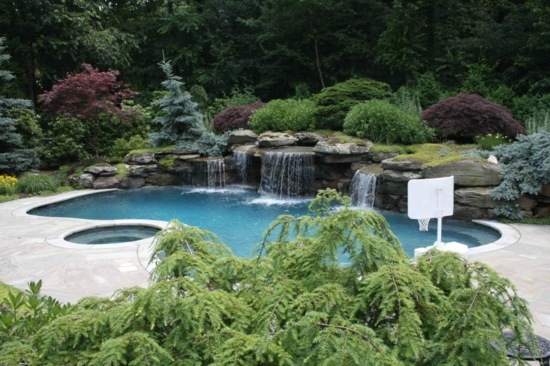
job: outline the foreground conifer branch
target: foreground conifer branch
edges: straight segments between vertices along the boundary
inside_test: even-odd
[[[61,306],[52,299],[38,296],[35,284],[30,293],[4,300],[0,309],[0,365],[38,364],[143,365],[467,365],[475,364],[500,365],[507,363],[502,336],[503,330],[511,330],[524,338],[531,333],[531,318],[526,301],[519,297],[513,285],[483,264],[469,262],[455,254],[432,251],[414,262],[407,258],[385,219],[374,211],[349,209],[348,200],[332,190],[324,190],[311,204],[309,214],[301,217],[281,216],[272,224],[254,259],[238,258],[212,233],[174,221],[155,238],[153,260],[156,264],[149,288],[122,289],[110,299],[89,297],[71,306]]]

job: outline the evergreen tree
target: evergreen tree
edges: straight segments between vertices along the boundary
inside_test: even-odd
[[[310,204],[310,214],[302,216],[282,215],[268,229],[257,258],[249,259],[238,258],[212,233],[174,221],[156,236],[152,260],[156,263],[149,288],[123,289],[111,299],[85,298],[67,310],[44,306],[38,322],[33,311],[15,311],[37,303],[36,299],[11,297],[0,305],[0,364],[95,365],[264,365],[411,365],[505,365],[507,360],[502,330],[512,330],[524,340],[532,333],[527,302],[519,297],[513,285],[483,264],[468,262],[457,254],[433,250],[413,262],[404,253],[399,242],[382,215],[372,210],[352,210],[347,200],[333,190],[325,190]],[[347,256],[348,265],[342,265],[342,255]]]
[[[154,102],[154,106],[160,109],[162,113],[152,120],[152,124],[159,127],[159,131],[152,133],[150,137],[150,141],[153,146],[162,146],[175,144],[179,148],[195,150],[204,155],[211,156],[220,156],[225,148],[227,141],[227,135],[217,136],[206,130],[203,121],[203,116],[198,109],[198,104],[192,101],[191,94],[187,91],[183,90],[183,83],[180,76],[174,75],[170,62],[162,61],[160,65],[167,79],[162,82],[162,86],[166,89],[167,93],[164,97]]]
[[[18,174],[27,170],[34,168],[38,165],[37,153],[36,149],[25,148],[23,137],[17,130],[18,120],[14,115],[13,111],[30,108],[31,102],[28,100],[9,98],[0,94],[0,173]],[[5,39],[0,37],[0,66],[11,57],[7,54],[3,53],[5,49],[4,43]],[[9,71],[0,69],[0,82],[3,84],[13,79],[14,75]]]

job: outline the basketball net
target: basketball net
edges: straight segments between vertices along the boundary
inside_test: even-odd
[[[419,226],[419,230],[422,231],[428,231],[429,221],[430,223],[430,218],[426,218],[424,219],[418,219]]]

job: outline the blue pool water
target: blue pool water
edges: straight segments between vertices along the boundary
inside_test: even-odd
[[[243,189],[231,189],[215,190],[172,187],[152,187],[134,190],[122,190],[89,195],[34,209],[28,213],[33,215],[107,220],[120,219],[149,219],[169,221],[173,219],[214,232],[230,247],[235,255],[243,257],[253,257],[267,227],[281,214],[301,215],[306,214],[310,199],[290,199],[286,200],[265,198],[254,191]],[[383,212],[392,230],[399,238],[407,254],[412,256],[414,248],[432,245],[436,238],[436,220],[431,220],[429,232],[419,232],[417,220],[412,220],[403,214]],[[444,219],[442,242],[456,241],[472,247],[493,242],[501,236],[498,232],[480,225]]]

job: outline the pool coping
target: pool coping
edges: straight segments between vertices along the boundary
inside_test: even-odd
[[[87,271],[79,281],[92,288],[88,291],[84,288],[73,289],[73,294],[69,290],[43,287],[44,292],[66,301],[73,301],[86,295],[109,296],[120,288],[136,285],[131,276],[140,280],[139,285],[147,286],[154,263],[150,261],[154,237],[131,242],[113,244],[91,245],[68,242],[64,238],[72,233],[97,227],[123,225],[145,225],[164,229],[170,222],[144,219],[98,220],[41,216],[29,214],[30,210],[38,207],[61,202],[86,195],[115,191],[119,189],[111,189],[93,190],[89,189],[67,192],[49,196],[34,196],[6,202],[0,204],[0,217],[7,226],[0,234],[0,249],[5,248],[6,258],[0,260],[0,266],[5,263],[7,269],[0,269],[0,280],[21,288],[30,280],[46,279],[50,282],[58,281],[61,274],[63,284],[70,289],[75,280],[69,277],[66,268],[83,267]],[[507,225],[487,220],[474,220],[478,224],[488,226],[500,232],[502,237],[495,242],[470,249],[466,255],[498,250],[515,243],[520,237],[518,231]],[[50,257],[54,253],[66,253],[60,255],[74,258],[75,263],[66,264],[63,259]],[[10,246],[10,235],[20,241],[21,248]],[[108,278],[102,272],[116,273],[116,278]],[[40,262],[46,257],[52,264]],[[105,261],[97,262],[99,257],[105,257]],[[6,273],[12,267],[13,273]],[[104,283],[97,283],[99,277]],[[32,270],[36,267],[42,271]],[[19,253],[24,253],[22,258]]]

